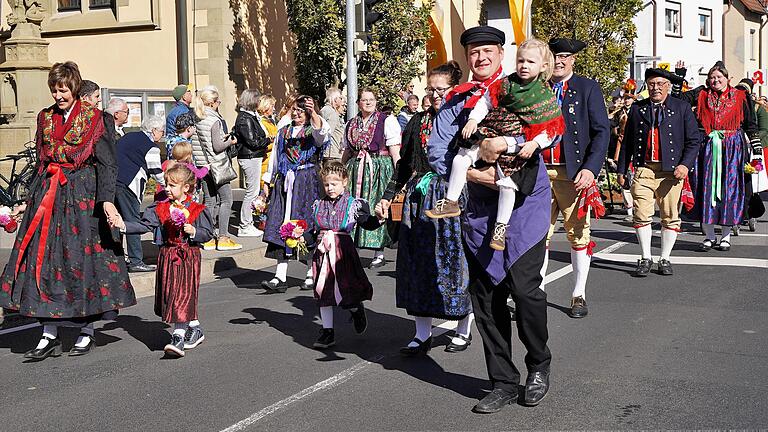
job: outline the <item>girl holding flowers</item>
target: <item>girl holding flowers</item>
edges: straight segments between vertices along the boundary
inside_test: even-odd
[[[200,283],[201,245],[213,238],[213,220],[205,206],[192,200],[190,192],[194,190],[196,182],[195,173],[183,163],[172,164],[165,172],[167,199],[153,204],[145,210],[142,222],[125,222],[121,220],[115,225],[128,234],[138,234],[152,231],[159,232],[161,242],[156,279],[155,312],[163,321],[174,325],[171,341],[165,346],[164,351],[171,356],[183,357],[186,349],[194,348],[205,339],[197,317],[198,294]]]

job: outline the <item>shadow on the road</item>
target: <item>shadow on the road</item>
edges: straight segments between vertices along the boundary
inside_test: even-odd
[[[547,302],[547,307],[555,309],[567,315],[568,315],[570,311],[570,307],[561,306],[557,304],[549,302]]]
[[[136,316],[128,315],[119,315],[116,320],[105,324],[100,330],[105,331],[115,330],[121,328],[129,334],[133,338],[141,342],[151,351],[162,351],[164,346],[169,341],[170,333],[166,330],[170,327],[161,321],[148,321]],[[103,338],[97,338],[97,346],[105,345],[112,342],[102,343]]]
[[[233,276],[229,276],[225,279],[231,280],[234,285],[239,289],[258,290],[264,291],[261,295],[266,295],[270,294],[261,286],[261,282],[271,280],[274,276],[274,272],[262,270],[251,270],[239,273]],[[304,280],[288,276],[287,280],[289,287],[297,287],[303,284]]]
[[[398,370],[420,380],[442,388],[449,389],[468,398],[481,399],[485,394],[483,388],[488,387],[488,380],[447,372],[429,356],[418,358],[404,358],[398,353],[399,347],[390,335],[407,335],[403,339],[409,338],[413,331],[413,322],[407,319],[377,312],[367,309],[368,327],[367,333],[362,336],[355,335],[351,330],[351,323],[347,323],[350,314],[340,308],[335,308],[335,329],[337,345],[329,349],[317,352],[323,355],[316,360],[322,362],[341,360],[345,359],[344,354],[350,354],[379,365],[388,370]],[[241,318],[230,320],[232,324],[257,324],[265,321],[272,327],[290,337],[297,343],[311,350],[321,327],[315,320],[318,312],[316,301],[312,297],[300,296],[287,300],[300,311],[301,315],[280,312],[262,308],[247,308],[242,311],[253,316],[253,319]],[[381,353],[381,343],[374,343],[373,338],[380,338],[379,342],[384,342],[388,352]],[[379,329],[387,329],[384,334]]]
[[[593,258],[591,262],[591,268],[608,270],[625,273],[629,275],[633,274],[637,264],[630,263],[611,261]]]

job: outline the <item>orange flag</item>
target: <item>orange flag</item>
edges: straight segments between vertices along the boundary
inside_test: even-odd
[[[525,40],[528,32],[528,10],[530,4],[526,5],[526,3],[530,3],[530,0],[508,0],[511,20],[516,44],[519,45]]]

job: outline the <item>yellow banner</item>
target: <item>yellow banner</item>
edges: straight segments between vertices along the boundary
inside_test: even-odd
[[[519,45],[526,39],[528,22],[527,17],[527,13],[526,0],[508,0],[511,20],[516,44]]]

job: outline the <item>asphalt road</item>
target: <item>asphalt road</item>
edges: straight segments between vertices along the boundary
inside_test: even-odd
[[[394,262],[369,274],[375,288],[373,301],[368,304],[369,330],[362,336],[354,335],[346,312],[336,312],[337,346],[323,353],[310,348],[321,328],[311,293],[292,288],[286,294],[264,295],[258,282],[271,276],[270,269],[249,271],[202,286],[200,304],[206,342],[179,360],[163,359],[162,346],[168,341],[168,329],[152,312],[152,297],[123,312],[117,321],[97,326],[98,348],[86,357],[59,357],[38,363],[25,363],[21,354],[37,343],[39,327],[0,334],[0,429],[4,431],[92,430],[151,431],[289,430],[294,431],[584,429],[663,429],[768,428],[768,338],[766,287],[768,267],[768,220],[763,219],[756,233],[742,232],[729,252],[695,252],[701,235],[682,234],[672,260],[676,274],[636,279],[629,276],[638,248],[631,228],[610,217],[595,224],[596,249],[611,251],[595,256],[587,290],[590,313],[586,319],[572,320],[564,313],[570,299],[571,275],[567,269],[568,249],[563,232],[556,234],[548,274],[559,278],[547,284],[552,372],[551,392],[539,407],[512,406],[495,415],[475,415],[469,409],[489,390],[479,336],[465,353],[444,353],[447,336],[438,337],[429,358],[402,359],[396,350],[413,337],[413,322],[394,305]],[[290,274],[299,282],[303,267],[292,264]],[[518,340],[514,356],[521,366],[524,350]],[[77,335],[67,334],[65,351]],[[653,248],[658,254],[658,233]]]

